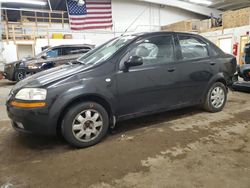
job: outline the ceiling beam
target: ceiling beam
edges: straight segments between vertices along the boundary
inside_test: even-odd
[[[169,6],[185,10],[191,12],[196,13],[201,15],[210,16],[211,16],[212,13],[214,17],[219,17],[219,16],[222,12],[219,10],[212,8],[207,7],[192,3],[186,2],[179,0],[137,0],[139,1],[146,2],[163,5]]]
[[[220,9],[237,9],[239,7],[244,7],[245,6],[246,7],[250,5],[250,2],[240,2],[236,1],[238,2],[226,3],[219,6],[216,6]]]
[[[49,7],[51,12],[53,11],[52,8],[50,0],[48,0]]]
[[[0,7],[1,10],[10,10],[19,11],[32,12],[47,13],[52,12],[49,10],[36,9],[22,8],[12,8]],[[62,12],[64,13],[68,13],[65,11],[57,11],[53,10],[52,13],[55,14],[62,14]]]

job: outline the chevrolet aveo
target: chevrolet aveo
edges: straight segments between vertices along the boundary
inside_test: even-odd
[[[23,80],[13,87],[6,102],[8,115],[11,120],[14,129],[21,132],[54,135],[61,133],[68,143],[76,147],[86,147],[96,144],[104,138],[109,128],[114,126],[118,121],[164,111],[196,105],[202,105],[204,109],[210,112],[217,112],[222,110],[227,100],[227,89],[232,83],[232,79],[236,69],[236,59],[232,56],[226,54],[208,40],[198,35],[185,33],[169,32],[156,32],[123,36],[112,39],[99,47],[89,52],[74,62],[42,72]]]

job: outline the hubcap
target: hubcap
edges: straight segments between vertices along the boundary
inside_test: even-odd
[[[219,108],[224,104],[225,98],[225,94],[224,90],[220,87],[216,87],[212,90],[211,97],[211,102],[214,108]]]
[[[23,73],[19,72],[21,73],[17,73],[19,74],[17,76],[19,80],[25,79],[24,78],[24,77]]]
[[[72,125],[72,132],[76,139],[82,142],[88,142],[95,139],[100,133],[102,129],[103,125],[103,121],[102,117],[100,113],[94,110],[90,109],[88,109],[78,114],[75,118]]]

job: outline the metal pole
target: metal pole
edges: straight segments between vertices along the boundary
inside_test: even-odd
[[[52,8],[50,0],[48,0],[49,7],[51,12],[52,12]]]
[[[146,7],[133,21],[131,23],[122,34],[123,36],[128,30],[128,28],[129,30],[131,26],[140,18],[149,7]]]
[[[2,33],[4,26],[3,28],[2,17],[1,2],[0,4],[0,72],[4,71],[3,70],[3,66],[4,68],[3,64],[4,62],[2,52],[3,54],[3,44],[2,35],[3,31]]]

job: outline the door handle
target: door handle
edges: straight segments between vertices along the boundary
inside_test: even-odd
[[[213,62],[210,62],[210,65],[215,65],[217,63]]]
[[[169,68],[168,67],[168,72],[174,72],[175,70],[175,68],[173,67]]]

